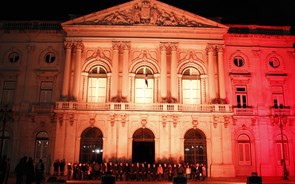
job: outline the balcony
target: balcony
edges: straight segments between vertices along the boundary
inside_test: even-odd
[[[55,106],[55,110],[56,112],[60,111],[69,110],[76,111],[74,110],[81,111],[141,111],[164,112],[201,112],[208,113],[212,112],[221,113],[232,113],[232,106],[227,104],[174,104],[168,103],[170,104],[160,103],[147,104],[131,103],[92,103],[70,102],[56,102]]]

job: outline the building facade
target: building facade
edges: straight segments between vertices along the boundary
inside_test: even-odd
[[[291,176],[295,175],[294,161],[295,155],[294,119],[295,89],[293,84],[295,68],[294,50],[295,36],[290,34],[290,26],[227,25],[187,12],[156,0],[135,0],[64,22],[27,21],[23,22],[1,22],[0,49],[0,82],[2,134],[1,153],[11,158],[13,168],[22,156],[32,156],[36,162],[41,158],[45,161],[47,173],[52,173],[52,163],[58,159],[73,163],[94,161],[133,162],[185,162],[206,164],[208,177],[226,177],[245,176],[254,171],[263,176],[281,176],[285,168]],[[8,118],[6,107],[12,110],[14,118]]]

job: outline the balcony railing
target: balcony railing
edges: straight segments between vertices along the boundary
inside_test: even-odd
[[[232,113],[232,106],[227,104],[172,104],[156,103],[150,104],[128,103],[92,103],[70,102],[56,102],[55,109],[56,111],[61,110],[68,110],[91,111],[106,111],[104,110],[113,111],[160,111],[158,112],[164,111],[171,112],[175,111],[188,112],[213,112],[228,113]]]

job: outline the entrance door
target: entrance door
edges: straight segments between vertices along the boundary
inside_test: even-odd
[[[150,142],[138,141],[139,142],[134,141],[133,143],[132,152],[132,162],[137,163],[135,162],[141,163],[145,162],[150,163],[154,163],[154,142]]]
[[[103,139],[102,141],[103,136],[102,132],[97,128],[86,128],[82,133],[81,137],[80,154],[80,158],[79,162],[82,163],[91,162],[89,163],[96,162],[100,163],[102,162],[103,144]]]
[[[148,129],[144,128],[146,129],[141,128],[136,131],[133,136],[132,151],[132,162],[134,163],[138,162],[139,163],[147,162],[148,163],[154,163],[155,159],[155,148],[154,135],[152,131]]]

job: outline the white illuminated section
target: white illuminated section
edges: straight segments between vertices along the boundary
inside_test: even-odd
[[[153,79],[148,79],[148,86],[146,83],[145,79],[140,78],[136,78],[138,79],[135,79],[135,102],[138,103],[153,103]]]

